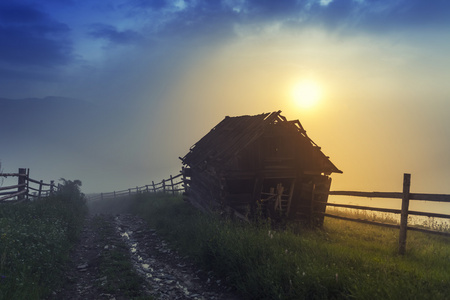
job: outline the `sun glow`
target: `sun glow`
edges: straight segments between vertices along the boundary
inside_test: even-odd
[[[298,107],[303,108],[311,108],[315,107],[318,103],[321,97],[322,91],[320,86],[314,81],[309,80],[305,80],[297,83],[292,89],[292,96],[293,100]]]

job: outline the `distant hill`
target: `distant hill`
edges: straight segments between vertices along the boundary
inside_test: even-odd
[[[98,108],[94,105],[85,101],[75,99],[60,97],[46,97],[44,98],[10,99],[0,98],[0,132],[2,135],[11,138],[15,136],[19,137],[36,138],[62,134],[65,130],[68,134],[74,130],[85,128],[87,123],[91,123],[94,118],[98,113]]]
[[[95,106],[85,101],[61,97],[47,97],[43,98],[10,99],[0,98],[0,117],[3,121],[4,119],[24,122],[28,119],[38,120],[42,120],[46,118],[58,118],[58,115],[63,115],[69,117],[74,117],[78,114],[89,114],[89,111],[93,110]]]

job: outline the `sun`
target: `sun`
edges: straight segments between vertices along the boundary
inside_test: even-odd
[[[318,103],[321,97],[322,93],[321,87],[315,81],[309,80],[303,80],[294,85],[292,89],[292,96],[293,100],[298,107],[308,109],[315,107]]]

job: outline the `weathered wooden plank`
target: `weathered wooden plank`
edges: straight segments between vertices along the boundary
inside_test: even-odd
[[[425,212],[413,211],[409,211],[408,214],[411,215],[416,215],[421,216],[432,217],[439,218],[450,219],[450,215],[446,214],[434,213]]]
[[[0,192],[0,196],[5,195],[10,195],[17,192],[15,189],[14,191],[4,192]]]
[[[21,176],[26,177],[26,174],[12,173],[0,173],[0,176],[3,177],[17,177]]]
[[[394,213],[401,213],[401,210],[399,209],[393,209],[381,208],[365,206],[352,205],[344,204],[331,203],[323,202],[316,202],[322,204],[329,206],[346,208],[363,210],[367,210],[383,212]]]
[[[450,202],[450,195],[446,194],[436,194],[416,193],[410,193],[410,199],[413,200],[435,201],[438,202]]]
[[[29,191],[25,190],[22,190],[22,191],[12,194],[2,197],[0,197],[0,201],[3,201],[14,197],[23,195],[27,193]]]
[[[398,192],[372,192],[350,191],[336,191],[324,192],[316,191],[316,193],[332,195],[353,196],[357,197],[378,198],[390,198],[401,199],[404,193]],[[437,202],[450,202],[450,194],[440,194],[418,193],[410,193],[410,200],[436,201]]]
[[[39,188],[29,187],[27,188],[30,190],[35,191],[39,191],[40,189]],[[47,190],[40,190],[45,193],[45,192],[49,192],[52,190],[49,189],[45,189]]]
[[[350,191],[332,191],[328,192],[316,191],[316,193],[321,194],[335,195],[352,196],[358,197],[377,198],[392,198],[401,199],[403,195],[403,193],[399,192],[370,192]]]
[[[177,175],[172,177],[172,179],[175,179],[182,176],[183,174],[182,175],[181,173]]]
[[[28,178],[28,181],[31,182],[38,184],[41,184],[41,181],[32,179],[30,178]],[[43,186],[51,186],[51,184],[49,183],[42,183]]]
[[[294,194],[295,183],[296,179],[294,177],[291,182],[291,186],[289,192],[288,202],[287,205],[286,214],[288,217],[291,210],[292,197]]]
[[[27,185],[25,184],[19,184],[21,185],[8,186],[4,187],[0,187],[0,190],[3,190],[16,189],[21,187],[25,187]]]

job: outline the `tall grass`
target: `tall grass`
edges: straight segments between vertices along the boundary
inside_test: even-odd
[[[323,230],[315,231],[295,227],[282,231],[274,231],[264,222],[252,225],[244,224],[239,221],[201,214],[178,197],[140,195],[135,198],[132,209],[142,216],[181,251],[194,258],[206,268],[213,270],[222,277],[246,299],[408,299],[446,299],[450,293],[450,243],[449,239],[414,232],[408,233],[408,252],[406,256],[397,255],[398,232],[394,229],[384,228],[326,218]]]
[[[62,274],[69,250],[77,238],[87,209],[80,194],[68,199],[67,194],[60,193],[51,197],[30,203],[0,204],[0,299],[41,299],[48,295],[51,291],[62,283]]]

